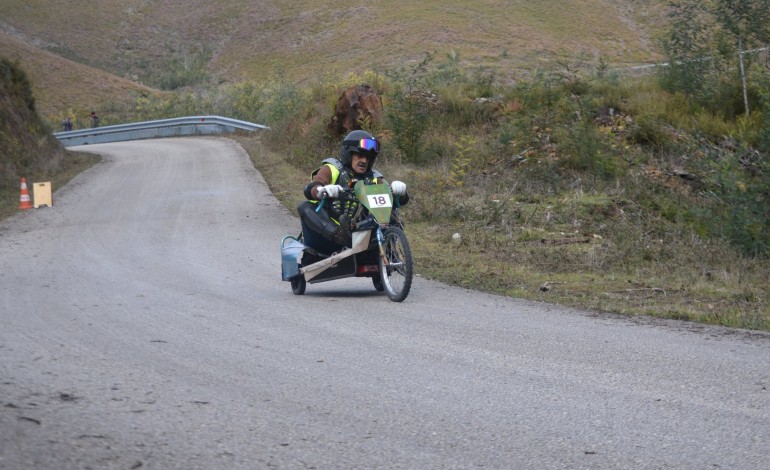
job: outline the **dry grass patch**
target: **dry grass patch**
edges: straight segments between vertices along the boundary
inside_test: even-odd
[[[76,129],[90,126],[89,113],[94,109],[100,116],[102,125],[115,124],[104,106],[127,105],[133,104],[135,97],[142,94],[160,94],[160,92],[137,83],[69,60],[32,46],[6,34],[0,32],[0,56],[18,62],[29,78],[35,98],[37,111],[41,117],[57,126],[67,114],[72,118]]]
[[[594,309],[632,315],[646,315],[737,327],[770,330],[770,307],[767,301],[767,283],[762,283],[762,276],[770,275],[767,269],[747,262],[735,270],[743,273],[740,281],[722,269],[718,275],[689,265],[678,266],[673,270],[670,262],[651,262],[642,269],[628,271],[623,266],[592,262],[595,252],[605,250],[607,242],[574,243],[554,245],[537,240],[493,244],[481,240],[462,225],[453,227],[423,223],[409,225],[408,231],[416,261],[416,271],[424,276],[468,288],[587,309]],[[460,233],[463,241],[456,243],[452,238],[452,233]]]
[[[638,0],[616,5],[600,0],[574,2],[564,9],[564,2],[553,0],[537,2],[469,1],[372,1],[357,7],[341,0],[280,2],[276,0],[215,2],[200,0],[181,2],[159,2],[104,0],[95,5],[88,0],[71,0],[65,4],[40,0],[9,0],[0,5],[0,16],[21,38],[37,41],[41,46],[69,58],[126,76],[143,76],[149,80],[173,59],[204,46],[211,47],[210,76],[227,81],[247,79],[264,80],[281,70],[294,81],[308,80],[326,72],[340,74],[375,67],[391,68],[419,60],[424,53],[458,51],[464,65],[492,67],[499,76],[516,75],[541,66],[543,60],[572,59],[585,51],[594,59],[600,55],[617,65],[659,60],[658,44],[652,39],[661,26],[663,0]]]

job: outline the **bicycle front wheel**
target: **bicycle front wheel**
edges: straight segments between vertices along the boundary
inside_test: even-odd
[[[411,287],[413,275],[413,261],[410,247],[405,234],[399,227],[389,227],[383,231],[383,239],[384,257],[380,256],[379,265],[382,284],[386,293],[391,301],[402,302],[408,295]]]

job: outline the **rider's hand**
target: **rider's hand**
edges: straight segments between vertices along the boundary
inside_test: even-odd
[[[339,196],[344,190],[342,186],[338,185],[326,185],[318,188],[317,193],[317,198],[324,199],[328,197],[335,198]]]
[[[405,183],[400,181],[393,181],[390,186],[391,186],[391,190],[394,195],[401,196],[405,195],[407,191],[407,187]]]

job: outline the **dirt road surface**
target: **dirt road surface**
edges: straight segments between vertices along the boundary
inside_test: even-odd
[[[297,232],[298,220],[275,200],[241,148],[230,139],[184,138],[95,145],[77,149],[103,154],[105,160],[54,194],[54,207],[27,210],[0,223],[0,469],[416,468],[760,469],[770,467],[770,335],[585,312],[468,291],[417,278],[406,302],[394,304],[364,279],[309,285],[305,296],[294,296],[280,277],[279,242],[284,234]]]

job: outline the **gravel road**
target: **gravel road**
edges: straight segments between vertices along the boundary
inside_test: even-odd
[[[770,335],[678,322],[620,317],[473,292],[417,278],[407,301],[393,304],[364,278],[309,285],[305,296],[294,296],[280,277],[279,243],[283,235],[298,231],[296,217],[277,203],[239,145],[225,138],[180,138],[85,146],[76,149],[103,154],[105,160],[54,194],[54,207],[24,211],[0,223],[0,469],[83,469],[430,468],[770,469]]]

